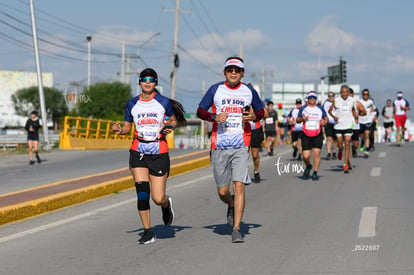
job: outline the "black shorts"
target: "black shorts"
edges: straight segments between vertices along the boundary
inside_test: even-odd
[[[360,129],[361,133],[362,133],[367,130],[372,131],[374,130],[374,124],[372,123],[365,123],[367,124],[360,123]]]
[[[359,137],[360,131],[359,129],[353,129],[353,132],[351,140],[354,141],[359,141]]]
[[[323,137],[322,130],[318,135],[314,137],[310,137],[303,133],[301,137],[302,143],[302,150],[310,150],[314,148],[321,149],[323,144]]]
[[[384,122],[383,124],[384,128],[389,128],[394,126],[394,122]]]
[[[250,147],[255,148],[260,148],[262,143],[264,139],[264,135],[262,127],[258,128],[251,131],[251,136]]]
[[[170,159],[168,153],[164,153],[156,155],[145,155],[133,150],[130,150],[130,155],[129,164],[130,168],[148,168],[150,175],[160,177],[165,175],[165,174],[169,175],[170,169]]]
[[[39,141],[39,134],[35,134],[29,133],[27,137],[28,142],[29,140],[32,141]]]
[[[272,130],[274,131],[269,131],[267,130],[265,131],[266,137],[276,137],[276,131]]]
[[[326,137],[331,137],[335,139],[336,137],[334,128],[334,124],[330,123],[329,123],[324,126],[325,130],[325,133]]]
[[[286,123],[278,122],[278,127],[280,128],[284,128],[286,125],[287,127]]]
[[[296,142],[298,139],[302,137],[302,133],[304,132],[300,131],[293,131],[291,132],[292,134],[292,142]]]

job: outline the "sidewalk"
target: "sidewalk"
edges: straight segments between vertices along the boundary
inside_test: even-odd
[[[135,187],[128,168],[122,168],[117,170],[67,180],[58,182],[0,195],[0,225],[30,217],[95,198]],[[174,176],[183,173],[199,168],[208,166],[210,163],[208,150],[204,150],[173,157],[171,157],[171,163],[170,176]]]

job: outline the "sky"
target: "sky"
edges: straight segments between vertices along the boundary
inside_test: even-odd
[[[178,53],[180,64],[176,76],[176,99],[182,102],[187,112],[195,112],[204,90],[214,83],[223,80],[223,63],[228,56],[241,55],[245,61],[246,73],[243,81],[257,83],[264,75],[266,98],[271,98],[271,84],[276,82],[295,83],[318,83],[321,76],[327,75],[327,66],[338,65],[340,56],[347,62],[347,83],[359,85],[370,90],[378,106],[384,106],[386,98],[394,98],[397,91],[403,91],[409,102],[414,102],[414,19],[414,1],[406,0],[381,1],[375,0],[291,0],[287,1],[275,0],[180,0],[178,43]],[[33,0],[35,11],[42,72],[53,72],[55,87],[61,90],[72,91],[76,82],[82,86],[87,84],[88,66],[88,44],[85,37],[91,35],[91,81],[118,81],[122,70],[122,44],[125,43],[125,52],[130,58],[130,68],[125,69],[136,94],[136,72],[150,66],[158,72],[160,84],[165,95],[170,95],[170,75],[172,67],[176,0],[139,1],[135,0],[75,0],[67,1],[45,0]],[[0,0],[0,70],[12,70],[35,71],[29,0]]]

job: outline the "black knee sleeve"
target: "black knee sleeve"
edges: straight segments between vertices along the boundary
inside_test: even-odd
[[[150,195],[150,187],[149,182],[143,181],[139,181],[141,182],[135,182],[135,184],[138,202],[137,200],[137,206],[138,210],[149,210],[150,208],[150,201],[149,203]]]

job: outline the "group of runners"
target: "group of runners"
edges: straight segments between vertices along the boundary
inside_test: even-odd
[[[318,94],[314,91],[310,91],[305,98],[306,103],[302,105],[302,99],[295,99],[296,106],[289,113],[278,103],[278,110],[273,109],[273,102],[269,101],[266,108],[253,86],[242,82],[245,70],[245,62],[239,57],[230,57],[225,60],[223,71],[225,80],[212,85],[200,101],[196,115],[201,119],[212,123],[211,137],[211,164],[219,198],[227,207],[226,215],[228,224],[232,227],[231,242],[236,243],[244,242],[243,234],[240,230],[245,204],[245,186],[251,182],[248,171],[249,155],[252,154],[254,169],[253,181],[257,183],[261,181],[259,171],[260,158],[259,153],[264,139],[266,139],[268,155],[272,156],[274,144],[279,142],[286,137],[286,125],[290,125],[293,157],[305,162],[304,179],[319,180],[318,172],[323,141],[326,136],[327,158],[344,159],[343,172],[348,174],[351,169],[351,143],[354,157],[361,138],[365,157],[369,156],[371,145],[370,136],[377,113],[375,105],[367,89],[362,90],[362,100],[354,99],[352,90],[347,85],[343,85],[338,96],[330,92],[327,100],[322,106],[318,104]],[[112,131],[120,135],[127,135],[135,125],[134,139],[130,148],[129,166],[135,185],[137,197],[137,207],[144,231],[136,243],[147,244],[155,242],[155,234],[151,228],[150,199],[157,205],[161,207],[163,223],[168,227],[172,224],[175,216],[172,205],[172,198],[166,194],[166,186],[170,168],[170,161],[166,136],[178,127],[186,125],[183,106],[178,102],[162,95],[157,91],[158,75],[152,68],[146,68],[139,74],[139,84],[142,92],[128,101],[126,105],[123,125],[116,123],[112,126]],[[400,144],[406,118],[406,111],[411,108],[408,102],[399,91],[394,102],[388,102],[382,113],[386,128],[392,127],[394,118],[397,129],[398,144]],[[31,152],[33,147],[38,163],[42,163],[38,153],[38,130],[41,126],[36,112],[32,112],[31,117],[26,124],[30,154],[30,164],[34,164]]]
[[[348,173],[352,170],[351,157],[357,157],[357,150],[363,151],[365,159],[369,157],[370,151],[374,150],[374,139],[379,113],[368,89],[362,90],[362,98],[358,100],[354,98],[354,92],[348,85],[341,85],[340,94],[336,96],[333,92],[328,92],[328,99],[321,105],[317,104],[317,94],[313,91],[307,93],[306,103],[303,107],[301,99],[296,100],[296,107],[289,112],[289,122],[292,126],[292,137],[293,157],[296,158],[297,153],[303,153],[303,160],[306,167],[303,174],[303,179],[319,180],[318,171],[321,158],[320,153],[325,139],[327,155],[326,160],[333,159],[343,160],[343,172]],[[395,125],[397,129],[397,146],[401,145],[406,119],[406,113],[410,108],[409,102],[403,97],[403,93],[399,91],[396,98],[387,100],[387,104],[381,112],[384,118],[384,127],[386,131],[384,139],[389,142],[395,119]],[[313,166],[310,161],[311,152],[313,156]],[[310,177],[312,167],[314,171]]]

